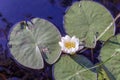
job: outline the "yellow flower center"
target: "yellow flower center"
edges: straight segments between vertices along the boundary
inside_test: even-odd
[[[66,48],[70,49],[71,48],[75,48],[75,42],[65,42],[64,44]]]

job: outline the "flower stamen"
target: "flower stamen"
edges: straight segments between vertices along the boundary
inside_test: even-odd
[[[71,48],[75,48],[75,42],[65,42],[65,44],[64,44],[66,48],[70,49]]]

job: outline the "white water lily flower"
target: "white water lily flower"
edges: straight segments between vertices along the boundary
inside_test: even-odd
[[[61,42],[59,42],[60,47],[61,45],[61,50],[66,53],[73,54],[80,49],[84,48],[82,47],[84,46],[79,47],[79,39],[74,36],[72,38],[67,35],[66,36],[61,38]]]

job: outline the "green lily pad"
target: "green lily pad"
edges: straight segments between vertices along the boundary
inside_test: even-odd
[[[71,57],[67,55],[63,55],[57,63],[55,63],[55,65],[53,67],[53,72],[55,80],[96,80],[97,77],[95,72],[94,72],[90,70],[85,70],[88,68],[93,65],[88,59],[83,56],[78,55]],[[86,63],[88,64],[85,64]]]
[[[85,45],[85,46],[90,48],[94,48],[96,44],[96,37],[98,37],[110,24],[113,20],[113,18],[109,11],[103,6],[95,2],[91,1],[79,1],[81,2],[76,2],[68,9],[64,18],[64,23],[66,30],[67,33],[72,36],[74,35],[81,39],[84,39]],[[109,39],[107,38],[110,38],[114,33],[114,26],[113,26],[98,40],[102,40],[105,41]]]
[[[55,26],[51,23],[46,20],[38,18],[35,18],[30,21],[33,23],[27,22],[27,24],[24,22],[20,22],[15,25],[12,30],[10,34],[9,46],[10,45],[11,45],[10,50],[14,58],[21,64],[27,67],[35,69],[40,69],[44,67],[44,63],[43,60],[44,58],[46,62],[50,64],[53,64],[59,57],[61,53],[61,50],[58,43],[60,41],[60,37],[61,37],[59,32]]]
[[[115,51],[120,49],[120,35],[116,35],[118,36],[113,36],[112,38],[108,40],[102,48],[101,50],[101,54],[100,54],[102,62],[103,62],[109,58],[111,57],[111,59],[106,62],[104,63],[106,64],[104,64],[110,73],[112,73],[112,75],[116,78],[111,80],[120,80],[120,72],[119,74],[120,70],[120,63],[119,65],[120,61],[119,63],[120,59],[120,56],[119,58],[120,52],[116,53],[118,51]]]

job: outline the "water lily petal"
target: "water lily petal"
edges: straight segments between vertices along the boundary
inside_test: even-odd
[[[62,51],[66,53],[71,54],[75,53],[77,50],[78,52],[78,50],[83,48],[85,46],[80,46],[80,48],[79,49],[79,40],[79,39],[74,36],[71,38],[70,36],[66,35],[66,36],[61,38],[61,42],[59,42],[59,44],[61,48]]]

